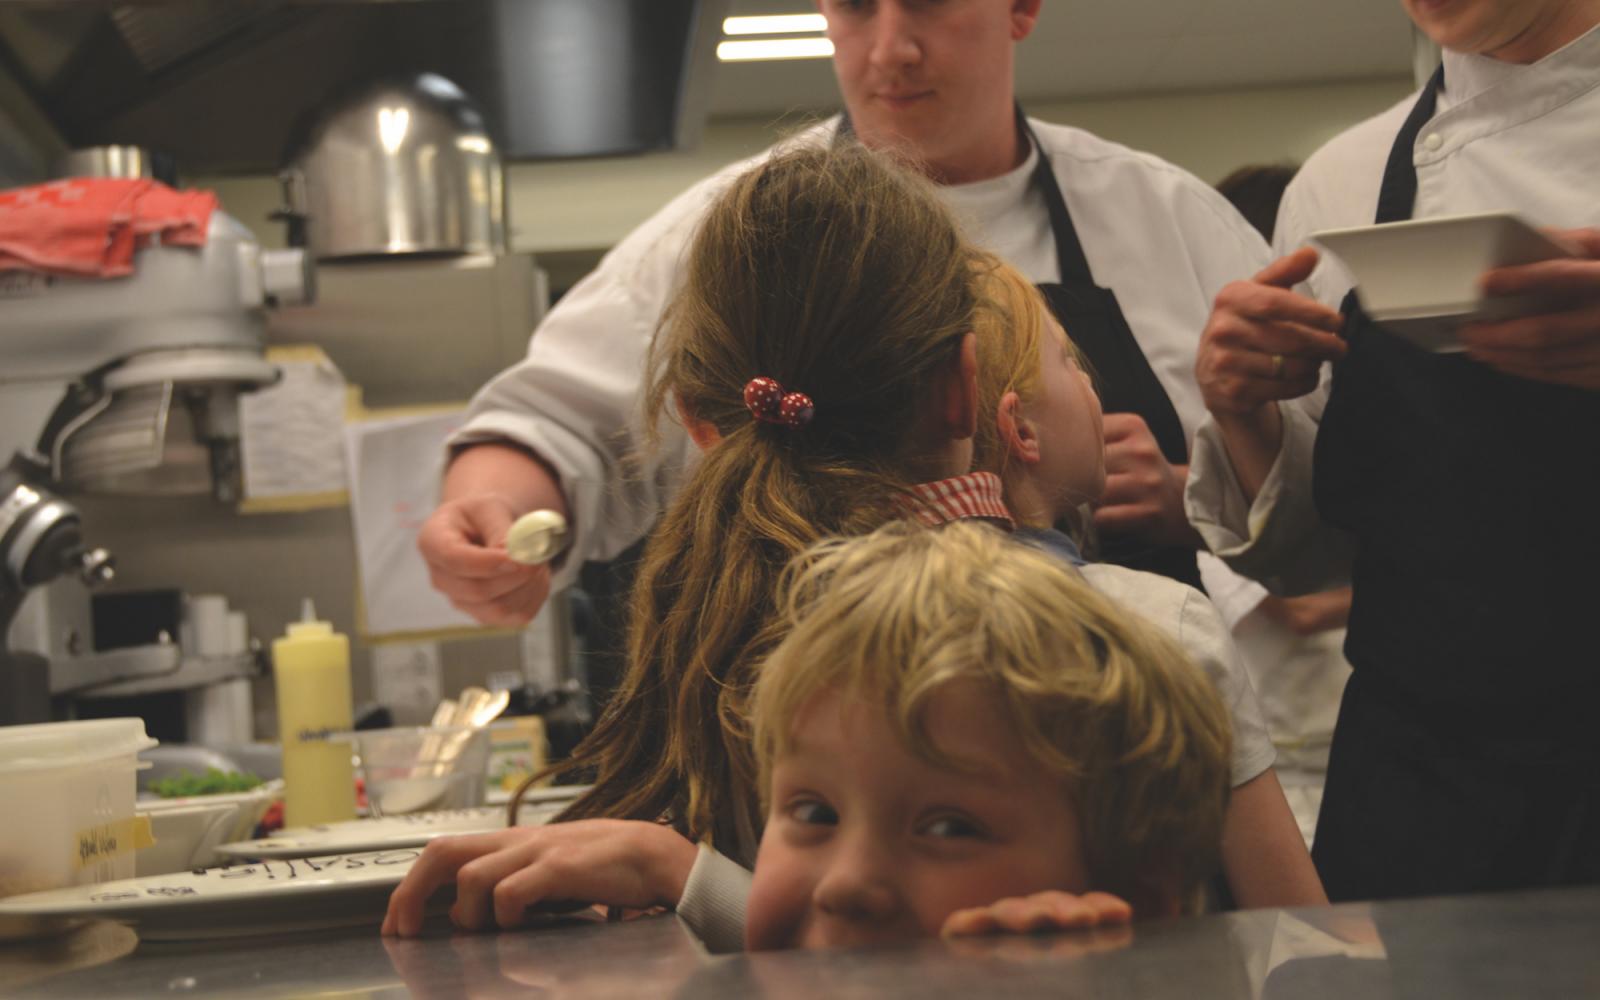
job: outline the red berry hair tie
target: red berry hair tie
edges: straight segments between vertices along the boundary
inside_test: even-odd
[[[755,420],[796,429],[802,428],[810,422],[814,414],[814,404],[806,394],[798,392],[785,392],[782,386],[774,379],[766,377],[757,377],[750,380],[744,388],[743,399]]]

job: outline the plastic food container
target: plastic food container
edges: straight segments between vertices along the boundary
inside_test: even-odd
[[[138,752],[155,744],[138,718],[121,718],[20,726],[0,727],[0,802],[14,823],[0,843],[0,897],[132,877],[135,870],[135,851],[146,839],[134,813]],[[63,926],[60,922],[0,918],[0,940],[52,932]]]
[[[353,742],[370,812],[375,816],[394,815],[482,805],[490,746],[488,729],[464,727],[416,727],[357,731],[335,736]]]

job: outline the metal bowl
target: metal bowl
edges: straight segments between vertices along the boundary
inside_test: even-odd
[[[290,222],[290,242],[307,246],[318,260],[400,254],[500,254],[506,248],[506,199],[501,157],[479,110],[457,86],[437,74],[422,74],[372,85],[310,120],[280,175],[287,206],[279,215]]]

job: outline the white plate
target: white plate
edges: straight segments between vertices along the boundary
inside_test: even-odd
[[[420,854],[419,847],[284,861],[270,861],[73,887],[0,899],[0,917],[83,917],[114,920],[133,925],[145,940],[189,940],[267,934],[329,927],[380,923],[388,896]]]
[[[1445,217],[1318,232],[1309,237],[1338,256],[1351,272],[1364,311],[1376,322],[1428,350],[1443,352],[1462,351],[1455,330],[1467,322],[1493,320],[1540,311],[1549,305],[1536,296],[1482,298],[1477,284],[1488,269],[1573,256],[1572,249],[1557,243],[1515,215],[1497,213]]]
[[[590,785],[560,785],[528,789],[523,798],[524,803],[532,804],[550,802],[569,802],[590,789]],[[512,793],[508,790],[497,788],[488,791],[485,797],[486,803],[492,805],[503,805],[510,802]]]
[[[333,853],[419,847],[438,837],[496,830],[505,826],[505,806],[485,806],[472,808],[363,819],[308,827],[284,829],[269,837],[218,845],[217,852],[228,857],[277,859],[310,857]],[[562,786],[531,790],[519,815],[519,825],[534,826],[546,823],[588,786]]]

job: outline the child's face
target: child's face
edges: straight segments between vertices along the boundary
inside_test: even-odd
[[[1090,889],[1077,818],[1061,783],[1028,755],[990,693],[973,685],[953,683],[935,694],[928,707],[928,730],[942,750],[976,768],[958,773],[932,765],[903,746],[880,708],[826,692],[813,699],[796,718],[790,750],[773,762],[770,812],[747,905],[746,944],[749,949],[838,947],[899,942],[935,935],[953,911],[1050,889],[1081,893]]]
[[[1040,387],[1035,398],[1024,403],[1020,412],[1039,428],[1041,460],[1026,472],[1036,478],[1043,494],[1061,500],[1062,512],[1083,502],[1098,500],[1105,488],[1105,448],[1101,405],[1088,373],[1078,366],[1062,326],[1049,316],[1040,341],[1041,352]]]

